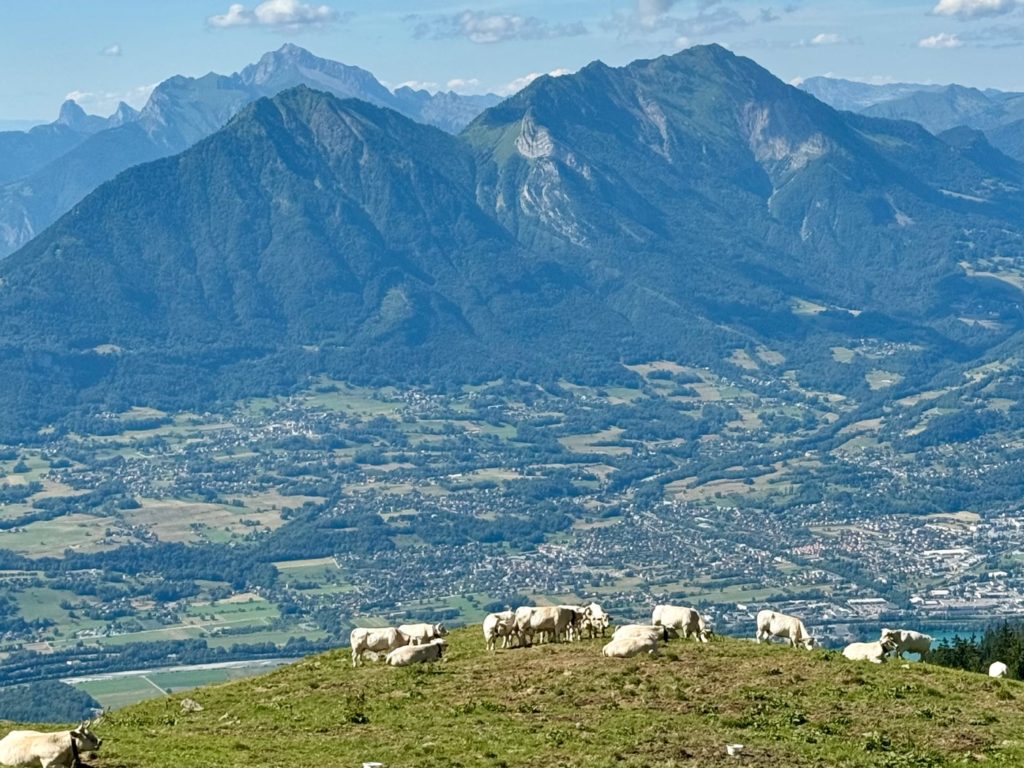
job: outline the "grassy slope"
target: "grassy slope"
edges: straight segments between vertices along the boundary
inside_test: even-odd
[[[105,742],[99,768],[131,767],[356,765],[376,759],[388,766],[536,766],[538,760],[561,767],[738,765],[775,766],[940,766],[978,762],[1024,765],[1024,685],[920,664],[880,666],[849,662],[833,653],[798,651],[725,638],[705,647],[676,640],[659,659],[604,659],[597,641],[486,654],[477,628],[453,632],[449,657],[440,665],[398,669],[373,664],[353,671],[347,651],[334,651],[262,677],[189,692],[204,708],[203,712],[182,714],[179,696],[143,703],[111,715],[101,729]],[[741,761],[725,757],[724,745],[733,741],[748,745]]]

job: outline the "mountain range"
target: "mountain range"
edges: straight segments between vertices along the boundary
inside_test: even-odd
[[[865,376],[881,366],[905,386],[923,386],[958,365],[1019,349],[1024,320],[1015,278],[1024,234],[1024,168],[974,134],[939,138],[913,123],[840,112],[720,46],[704,46],[615,69],[596,61],[573,76],[540,78],[521,92],[480,114],[458,137],[414,121],[392,109],[299,86],[246,105],[226,126],[182,153],[132,168],[87,196],[51,227],[0,264],[0,353],[8,385],[0,395],[5,430],[36,426],[76,406],[201,407],[222,398],[279,390],[317,372],[357,380],[458,383],[498,376],[612,381],[628,375],[621,362],[664,358],[721,369],[738,351],[756,355],[778,374],[791,369],[805,385],[877,400]],[[883,351],[837,362],[833,349],[868,345]]]
[[[131,166],[178,153],[223,127],[244,105],[298,85],[307,85],[343,98],[356,98],[393,109],[411,118],[456,133],[484,109],[501,100],[495,95],[466,96],[450,92],[435,93],[403,87],[391,92],[366,70],[317,57],[294,44],[287,44],[237,73],[229,76],[211,73],[199,78],[176,76],[158,85],[140,113],[123,103],[109,119],[86,115],[75,102],[66,102],[57,122],[24,132],[0,132],[0,258],[10,254],[44,229],[96,187]]]
[[[114,114],[107,118],[89,115],[74,101],[68,100],[61,106],[58,119],[52,123],[36,126],[26,131],[10,131],[0,132],[0,184],[28,176],[73,149],[91,136],[104,130],[118,127],[136,119],[139,113],[122,102]]]
[[[893,84],[877,85],[824,77],[815,77],[803,81],[800,87],[837,109],[854,111],[870,116],[915,121],[936,134],[959,127],[967,127],[982,131],[994,146],[1009,156],[1024,161],[1024,93],[1006,92],[990,89],[982,90],[954,84],[948,85]]]

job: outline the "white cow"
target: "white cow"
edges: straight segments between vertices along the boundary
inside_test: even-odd
[[[560,642],[570,624],[573,615],[570,610],[556,606],[541,606],[535,607],[525,606],[516,609],[515,615],[516,625],[522,642],[527,645],[532,644],[534,637],[551,642]]]
[[[703,616],[694,608],[665,605],[656,605],[652,613],[652,624],[665,627],[676,632],[685,640],[692,636],[697,641],[705,643],[709,642],[713,634],[707,626]]]
[[[528,639],[527,634],[529,630],[530,621],[533,611],[537,609],[533,606],[520,606],[515,609],[514,614],[515,633],[519,645],[524,645],[528,644],[528,640],[532,640],[532,636]]]
[[[353,667],[363,660],[364,653],[368,651],[376,653],[388,652],[408,644],[408,639],[396,628],[354,628],[350,635],[350,641]]]
[[[0,765],[21,768],[78,768],[81,764],[79,755],[82,750],[94,751],[100,747],[103,742],[91,730],[91,722],[83,722],[74,730],[55,732],[42,732],[27,730],[17,730],[9,732],[0,742]]]
[[[447,630],[441,622],[436,624],[420,623],[414,624],[403,624],[398,627],[398,631],[407,638],[409,645],[421,645],[429,643],[435,639],[442,638],[448,634]]]
[[[569,611],[570,615],[570,620],[567,629],[567,639],[571,642],[582,639],[582,634],[586,618],[586,611],[585,607],[573,605],[558,605],[559,608]]]
[[[584,616],[583,627],[587,632],[590,638],[597,637],[598,631],[603,638],[607,629],[611,623],[611,616],[605,612],[599,604],[593,602],[584,607]]]
[[[895,649],[895,643],[890,639],[876,641],[868,643],[858,642],[847,645],[843,650],[842,654],[845,658],[856,661],[868,661],[872,663],[880,664],[884,662],[887,654]]]
[[[902,659],[905,652],[923,654],[930,651],[933,638],[926,634],[912,630],[883,628],[881,632],[880,641],[890,640],[893,646],[893,650],[897,656]]]
[[[809,650],[815,646],[815,641],[808,633],[802,621],[798,618],[767,609],[759,612],[756,619],[757,627],[756,639],[758,643],[769,639],[773,636],[788,639],[792,647],[800,646]]]
[[[482,627],[487,649],[491,651],[496,650],[497,639],[502,637],[502,647],[507,649],[510,645],[510,640],[515,632],[515,612],[509,611],[490,613],[484,620]]]
[[[643,653],[650,655],[657,655],[658,641],[655,637],[633,636],[629,636],[614,639],[603,647],[602,652],[605,657],[628,658]]]
[[[652,625],[629,624],[618,627],[612,635],[612,641],[630,637],[648,637],[652,638],[657,642],[667,643],[669,639],[669,632],[668,627]]]
[[[386,664],[393,666],[409,666],[414,664],[438,661],[442,659],[444,650],[446,644],[443,638],[436,638],[428,643],[420,645],[409,645],[398,648],[388,653],[385,659]]]
[[[999,678],[1006,677],[1008,673],[1008,668],[1006,664],[1000,661],[996,661],[991,664],[988,670],[988,674],[990,677]]]

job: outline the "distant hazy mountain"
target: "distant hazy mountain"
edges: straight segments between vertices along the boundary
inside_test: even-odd
[[[805,79],[799,83],[798,87],[837,109],[858,112],[877,104],[894,100],[920,92],[930,92],[941,90],[944,86],[905,83],[873,84],[828,77],[819,76]]]
[[[386,106],[419,121],[456,133],[485,108],[499,102],[499,96],[462,96],[452,93],[431,94],[404,88],[393,94],[365,70],[319,58],[290,43],[230,77],[211,73],[199,78],[173,77],[158,86],[140,114],[123,104],[109,120],[86,115],[72,101],[65,105],[59,122],[17,134],[0,134],[0,258],[11,253],[49,225],[101,183],[131,166],[180,152],[220,128],[247,103],[298,85],[307,85],[343,98],[357,98],[381,106]]]
[[[937,132],[962,125],[983,130],[989,130],[1024,118],[1024,95],[980,90],[952,85],[935,92],[920,92],[874,105],[864,110],[864,114],[895,119],[909,119],[920,123],[933,132]]]
[[[294,44],[287,44],[277,51],[264,55],[259,62],[244,69],[239,76],[242,82],[260,96],[271,96],[283,90],[300,85],[327,92],[341,98],[357,98],[378,106],[388,107],[416,121],[437,127],[456,134],[483,110],[498,103],[501,99],[493,94],[469,96],[448,92],[435,93],[403,87],[391,92],[370,73],[362,69],[319,58]]]
[[[494,94],[474,95],[464,95],[449,91],[432,93],[424,90],[415,90],[406,86],[398,89],[394,92],[396,104],[390,106],[400,112],[420,122],[438,127],[451,133],[458,133],[464,128],[478,115],[486,109],[499,103],[502,98]]]
[[[1024,118],[989,130],[987,134],[991,142],[1005,154],[1024,162]]]
[[[997,149],[1019,160],[1024,160],[1021,148],[1024,143],[1024,94],[971,88],[958,85],[918,85],[910,84],[872,85],[831,78],[817,77],[804,81],[800,87],[837,109],[845,109],[876,117],[915,121],[935,134],[960,126],[983,130]]]
[[[75,101],[66,101],[61,107],[58,119],[52,123],[37,126],[25,131],[0,131],[0,184],[29,175],[70,150],[97,132],[129,122],[135,117],[136,113],[124,103],[109,119],[86,114]]]
[[[573,76],[543,79],[478,117],[459,138],[412,121],[395,112],[299,87],[248,106],[222,130],[178,156],[139,166],[102,186],[0,267],[0,353],[7,385],[0,390],[1,417],[35,423],[79,402],[195,407],[221,397],[272,390],[316,371],[357,379],[462,382],[500,375],[610,380],[625,360],[664,358],[718,367],[736,351],[769,347],[806,383],[868,396],[865,373],[880,365],[919,386],[950,366],[1020,342],[1019,290],[1006,281],[971,276],[991,273],[990,255],[1018,252],[1024,236],[1024,171],[973,133],[935,137],[915,124],[838,112],[716,45],[615,69],[596,62]],[[831,350],[876,343],[882,357],[839,363]]]

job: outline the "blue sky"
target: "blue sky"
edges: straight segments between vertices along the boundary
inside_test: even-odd
[[[534,73],[576,69],[597,58],[614,65],[671,52],[696,43],[718,42],[753,58],[786,80],[820,74],[879,81],[947,82],[1024,91],[1024,0],[630,0],[556,0],[516,2],[485,0],[249,0],[1,0],[0,11],[0,121],[54,118],[62,100],[71,93],[91,112],[109,113],[120,98],[141,107],[151,86],[175,74],[233,73],[284,42],[294,42],[321,56],[364,67],[390,86],[408,82],[472,92],[508,90]]]

